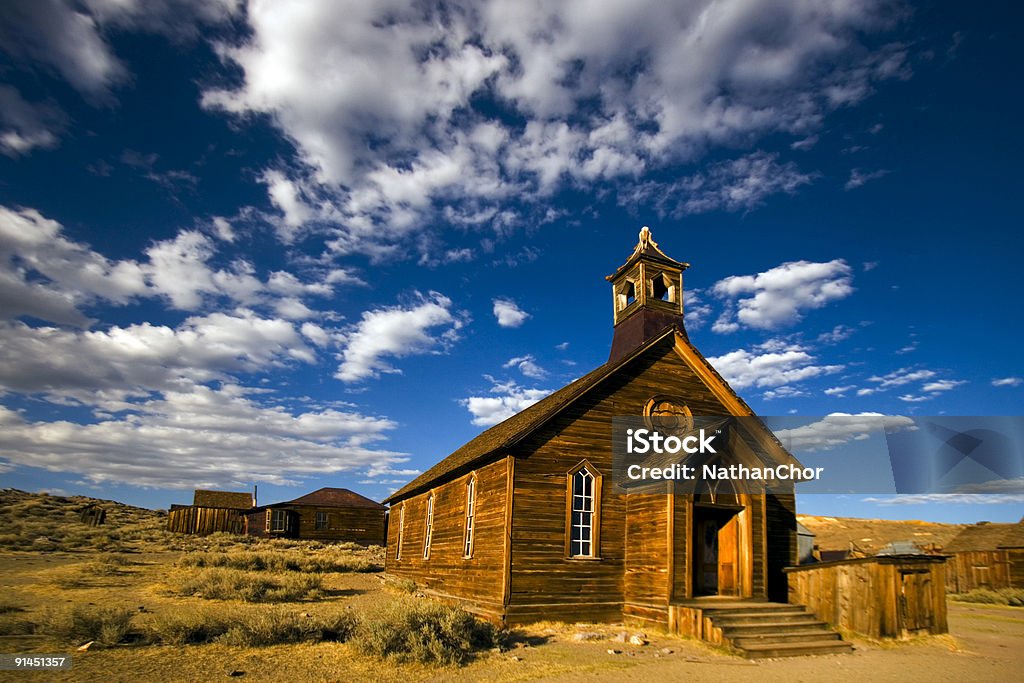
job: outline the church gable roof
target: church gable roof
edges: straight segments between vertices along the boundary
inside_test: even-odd
[[[384,503],[392,503],[429,488],[437,482],[473,465],[502,449],[510,447],[532,434],[563,410],[635,360],[656,348],[672,342],[676,351],[732,415],[753,415],[753,411],[728,385],[718,373],[675,326],[670,326],[621,359],[607,363],[551,394],[540,401],[483,432],[386,499]]]

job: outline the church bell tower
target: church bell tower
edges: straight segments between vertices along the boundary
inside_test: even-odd
[[[616,272],[606,278],[612,284],[614,321],[614,334],[609,362],[613,362],[625,356],[648,340],[674,324],[685,336],[683,300],[683,272],[690,264],[673,260],[662,252],[652,237],[650,229],[644,225],[639,234],[639,241],[630,257]]]

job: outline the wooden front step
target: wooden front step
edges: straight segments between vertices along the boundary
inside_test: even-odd
[[[852,652],[852,646],[826,624],[819,620],[802,606],[752,601],[731,603],[695,601],[672,606],[676,631],[682,635],[689,635],[730,647],[746,658],[767,658]]]

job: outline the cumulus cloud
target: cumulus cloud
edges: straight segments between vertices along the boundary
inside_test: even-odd
[[[995,387],[1001,387],[1005,386],[1014,387],[1024,384],[1024,378],[1010,376],[1012,377],[997,378],[992,380],[991,384]]]
[[[76,331],[50,327],[32,327],[20,322],[0,323],[4,344],[0,346],[0,387],[10,391],[45,395],[58,399],[70,398],[90,405],[100,401],[115,401],[173,388],[182,379],[198,382],[226,379],[231,372],[256,372],[290,363],[313,363],[316,356],[292,324],[283,320],[263,318],[245,310],[234,313],[217,313],[189,318],[176,328],[145,323],[94,331]]]
[[[265,114],[297,148],[298,157],[269,188],[287,223],[310,219],[308,213],[289,211],[279,190],[291,182],[331,235],[330,248],[345,253],[360,251],[374,256],[406,254],[410,234],[437,220],[501,232],[526,222],[525,211],[543,215],[543,197],[570,184],[636,182],[649,172],[699,160],[711,145],[744,145],[778,132],[804,141],[814,135],[829,112],[867,98],[878,81],[906,76],[905,47],[879,38],[895,24],[888,0],[849,3],[695,2],[681,6],[655,2],[608,4],[582,0],[553,4],[498,0],[431,5],[384,2],[336,3],[307,1],[292,3],[250,3],[245,15],[252,32],[243,40],[218,45],[219,54],[239,68],[243,80],[235,87],[207,89],[203,105],[236,115]],[[737,210],[758,206],[770,193],[794,191],[813,177],[760,151],[692,175],[669,211]],[[871,50],[859,41],[871,36]],[[510,196],[522,201],[510,208]]]
[[[497,382],[492,377],[487,377],[491,382],[490,396],[472,396],[459,401],[473,415],[472,424],[480,426],[492,426],[533,405],[552,392],[548,389],[524,388],[513,381],[505,382]]]
[[[855,385],[843,385],[841,386],[837,386],[826,388],[823,393],[830,396],[834,396],[838,398],[844,397],[849,392],[857,388]]]
[[[925,383],[922,387],[922,391],[929,392],[943,392],[951,390],[966,383],[966,380],[953,380],[943,379]]]
[[[513,368],[517,368],[524,376],[536,379],[543,379],[548,374],[542,367],[538,365],[534,356],[529,354],[521,357],[515,357],[506,362],[502,367],[506,369]]]
[[[722,333],[732,332],[744,327],[759,329],[773,329],[794,324],[802,319],[804,311],[823,307],[833,301],[840,300],[852,294],[852,270],[845,260],[838,259],[820,263],[804,261],[789,262],[755,275],[728,277],[716,283],[711,292],[726,303],[726,309],[713,325],[712,330]]]
[[[513,328],[519,327],[531,316],[519,308],[515,301],[505,298],[498,298],[493,300],[493,313],[500,327]]]
[[[452,312],[452,303],[450,299],[436,292],[431,292],[427,295],[417,294],[411,305],[386,307],[364,312],[360,321],[342,335],[341,363],[335,377],[345,382],[355,382],[377,377],[382,373],[401,373],[385,359],[389,357],[396,358],[417,354],[436,352],[458,339],[458,332],[464,324],[462,319]]]
[[[114,53],[104,34],[105,29],[122,28],[160,34],[177,39],[193,38],[198,35],[199,27],[223,22],[239,8],[239,0],[85,0],[81,2],[66,0],[4,0],[4,21],[0,22],[0,49],[20,59],[44,65],[58,74],[74,88],[94,102],[109,99],[111,88],[129,77],[127,69]]]
[[[880,413],[868,412],[852,414],[839,412],[833,413],[815,422],[795,428],[775,430],[776,435],[790,450],[809,451],[828,450],[847,443],[852,440],[865,440],[874,435],[881,435],[888,431],[912,430],[917,429],[913,419],[903,416],[887,416]]]
[[[140,298],[164,297],[175,309],[194,312],[220,300],[248,307],[264,306],[292,319],[308,318],[313,312],[300,301],[302,297],[330,295],[339,284],[363,284],[357,277],[341,268],[314,274],[313,280],[301,280],[291,272],[275,271],[264,281],[257,276],[251,262],[238,258],[223,269],[211,265],[221,243],[196,230],[183,230],[172,238],[156,242],[145,250],[146,260],[111,260],[84,244],[67,238],[60,224],[31,209],[15,210],[0,205],[0,318],[12,319],[25,315],[55,323],[86,327],[93,321],[81,309],[96,302],[124,305]]]
[[[875,375],[868,378],[872,382],[876,383],[876,387],[865,387],[858,390],[857,395],[862,396],[869,395],[895,387],[900,387],[912,383],[931,379],[937,374],[933,371],[925,369],[901,368],[884,375]]]
[[[407,459],[404,454],[369,447],[396,426],[391,420],[328,408],[296,413],[280,405],[254,399],[246,388],[229,384],[216,389],[187,383],[151,399],[131,406],[124,416],[110,415],[89,425],[66,421],[31,421],[0,405],[0,455],[11,464],[77,474],[94,483],[173,488],[249,486],[253,481],[281,484],[297,483],[298,479],[330,473],[393,465]]]
[[[31,103],[23,99],[20,93],[11,86],[0,84],[0,152],[10,157],[25,156],[35,149],[49,149],[59,145],[59,136],[66,124],[66,116],[54,106],[44,103]]]
[[[898,495],[890,497],[871,497],[863,499],[863,501],[888,506],[894,505],[949,504],[964,504],[968,505],[989,504],[1015,504],[1024,503],[1024,494],[936,494],[916,494]]]
[[[843,365],[824,365],[800,345],[772,344],[768,346],[756,347],[752,350],[742,349],[736,350],[717,357],[707,358],[710,362],[735,390],[743,389],[749,387],[775,387],[791,384],[815,377],[835,373],[842,369]]]

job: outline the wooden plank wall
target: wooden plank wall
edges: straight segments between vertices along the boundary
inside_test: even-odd
[[[946,587],[950,593],[964,593],[981,588],[995,590],[1012,587],[1011,570],[1009,551],[1000,550],[990,551],[970,551],[951,553],[947,564]],[[1024,574],[1024,567],[1017,567],[1017,575]],[[1024,586],[1021,582],[1017,586]]]
[[[204,535],[217,532],[240,534],[245,533],[245,519],[241,510],[224,508],[214,508],[190,506],[175,506],[168,512],[168,524],[167,529],[171,532]]]
[[[626,595],[668,599],[669,586],[662,560],[656,562],[652,552],[656,539],[666,539],[666,503],[639,500],[626,528],[627,497],[613,491],[610,480],[612,462],[611,443],[612,416],[641,415],[646,401],[657,395],[679,396],[695,415],[724,415],[728,411],[673,350],[670,338],[662,349],[655,349],[617,374],[520,445],[516,450],[515,511],[512,534],[512,567],[509,618],[514,622],[540,619],[607,620],[620,616]],[[565,503],[566,473],[585,458],[603,474],[600,560],[572,559],[565,554]],[[632,573],[627,563],[627,534],[639,533],[630,555],[642,561],[640,570]],[[677,544],[677,552],[672,559],[675,566],[686,566],[685,544]],[[686,524],[685,515],[676,515],[674,524]]]
[[[297,537],[303,539],[329,541],[349,541],[366,545],[382,545],[385,541],[385,513],[384,509],[304,506],[294,506],[287,508],[298,513],[298,522]],[[327,513],[327,529],[317,529],[315,523],[317,511]]]
[[[509,470],[508,460],[504,458],[477,470],[474,549],[472,558],[464,558],[464,539],[467,474],[433,489],[435,495],[432,538],[429,558],[423,558],[426,504],[429,492],[417,495],[396,504],[391,509],[392,520],[388,527],[386,572],[394,576],[413,580],[421,587],[439,597],[461,601],[467,609],[488,617],[500,619],[504,617],[504,601],[506,493]],[[405,507],[404,529],[401,556],[397,559],[396,552],[403,503]]]
[[[905,557],[867,558],[787,568],[790,603],[804,605],[831,626],[874,638],[899,638],[920,633],[940,634],[948,632],[946,610],[944,557]]]

